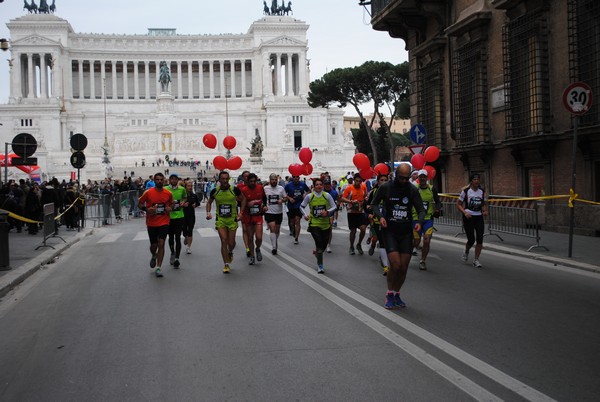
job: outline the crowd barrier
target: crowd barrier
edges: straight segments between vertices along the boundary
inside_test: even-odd
[[[491,235],[498,237],[501,241],[505,240],[498,234],[501,233],[527,237],[535,239],[535,244],[529,247],[527,251],[530,251],[536,248],[542,248],[548,251],[548,248],[540,244],[540,228],[538,210],[538,200],[518,199],[514,197],[494,196],[490,196],[488,202],[488,215],[485,219],[487,230],[484,236]],[[456,234],[455,237],[465,234],[463,227],[463,216],[456,206],[457,194],[440,194],[440,199],[442,206],[443,216],[436,220],[436,224],[446,225],[460,227],[461,231]]]
[[[142,214],[137,207],[138,198],[141,195],[139,190],[131,190],[112,194],[86,194],[85,199],[85,213],[83,219],[88,220],[93,222],[94,227],[99,226],[110,225],[115,222],[119,223],[128,220],[132,217],[137,217]]]

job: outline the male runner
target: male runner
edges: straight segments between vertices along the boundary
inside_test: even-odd
[[[348,204],[348,211],[347,215],[348,219],[348,224],[350,231],[349,237],[350,245],[349,251],[350,255],[355,255],[354,241],[355,241],[357,228],[360,230],[359,237],[356,247],[356,249],[361,256],[363,254],[362,245],[361,245],[366,233],[366,229],[368,222],[367,218],[364,212],[364,202],[367,197],[367,191],[362,178],[359,173],[356,173],[352,184],[348,184],[342,195],[341,201]]]
[[[329,218],[332,224],[332,228],[337,226],[336,216],[338,212],[338,202],[339,194],[333,185],[330,178],[326,177],[323,181],[324,191],[330,195],[334,201],[336,205],[336,209],[333,215]],[[331,246],[330,246],[332,238],[332,231],[330,231],[329,239],[326,250],[327,253],[331,253]]]
[[[285,190],[287,195],[288,205],[287,203],[288,211],[288,220],[293,228],[294,244],[298,244],[301,226],[300,223],[300,218],[302,214],[299,208],[306,193],[311,192],[307,185],[299,180],[299,176],[293,176],[292,181],[285,186]]]
[[[265,211],[266,199],[265,193],[262,184],[257,184],[258,179],[256,174],[250,173],[247,178],[247,185],[240,189],[243,196],[242,207],[243,214],[241,218],[242,225],[245,229],[247,241],[247,246],[250,250],[249,265],[254,265],[256,261],[262,261],[261,247],[262,243],[263,227],[263,219],[262,215]]]
[[[150,243],[150,249],[152,256],[150,262],[150,267],[154,270],[156,277],[163,277],[161,267],[164,255],[164,244],[169,231],[170,214],[173,203],[173,198],[171,193],[163,188],[164,180],[164,175],[161,173],[156,173],[153,180],[156,186],[150,188],[144,192],[138,201],[138,208],[146,212],[146,222]]]
[[[421,251],[421,257],[419,265],[419,270],[426,270],[426,259],[430,248],[430,244],[433,232],[433,217],[439,217],[439,211],[441,206],[437,190],[432,187],[428,182],[428,174],[427,170],[423,169],[418,171],[418,189],[421,196],[426,214],[422,226],[419,231],[414,230],[414,240],[413,247],[417,247],[423,237],[423,245]],[[416,212],[413,208],[413,225],[416,225],[416,221],[418,217]]]
[[[217,229],[221,243],[221,253],[224,263],[223,274],[230,274],[230,264],[233,260],[233,251],[236,245],[235,237],[238,226],[237,220],[238,216],[238,206],[242,204],[243,196],[239,188],[231,186],[229,182],[229,172],[223,171],[219,173],[219,186],[211,191],[207,202],[206,209],[207,214],[206,219],[211,221],[212,217],[211,211],[213,200],[216,204],[216,217],[215,228]]]
[[[372,201],[379,188],[385,183],[388,182],[388,175],[378,175],[376,183],[368,195],[367,206],[367,212],[369,221],[374,235],[370,243],[370,247],[368,253],[370,256],[374,254],[375,248],[378,242],[379,246],[380,261],[383,267],[383,275],[386,276],[389,271],[389,262],[386,250],[385,250],[380,221],[377,216],[373,213],[374,208],[379,208],[379,205],[372,205]]]
[[[182,247],[181,242],[181,236],[184,224],[184,208],[187,207],[187,192],[185,188],[179,185],[179,178],[177,174],[173,173],[169,176],[169,185],[166,189],[173,194],[173,207],[170,214],[169,235],[169,239],[168,241],[171,254],[170,257],[170,264],[174,266],[175,269],[178,269],[180,265],[179,259]]]
[[[237,186],[241,191],[248,184],[247,180],[250,173],[250,172],[246,170],[244,171],[243,171],[239,178],[240,179],[237,184]],[[246,255],[249,259],[251,255],[250,249],[248,243],[246,228],[243,224],[242,226],[242,234],[243,242],[245,247]]]
[[[420,195],[416,187],[409,183],[411,169],[408,164],[400,164],[396,170],[394,181],[389,181],[381,186],[372,200],[372,205],[376,206],[382,203],[382,208],[374,208],[373,212],[379,219],[382,229],[382,234],[390,265],[390,270],[387,276],[387,290],[384,308],[389,309],[396,307],[404,308],[406,305],[400,296],[400,289],[405,281],[413,244],[412,207],[417,210],[419,223],[414,226],[415,230],[420,231],[425,213]]]
[[[270,231],[270,239],[272,247],[272,254],[276,256],[278,247],[278,241],[283,214],[283,204],[287,197],[284,188],[278,184],[278,176],[274,173],[269,176],[269,185],[265,186],[264,189],[267,201],[267,209],[265,213],[265,221],[266,221]]]

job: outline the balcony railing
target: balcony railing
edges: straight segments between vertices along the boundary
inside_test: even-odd
[[[371,14],[372,18],[374,18],[384,9],[390,4],[398,0],[371,0]]]

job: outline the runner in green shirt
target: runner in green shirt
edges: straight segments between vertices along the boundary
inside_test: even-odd
[[[181,238],[184,222],[184,213],[183,208],[187,207],[187,192],[183,186],[179,185],[179,178],[177,174],[173,173],[169,176],[169,185],[167,189],[173,195],[173,207],[170,213],[169,236],[168,242],[171,253],[170,260],[170,264],[174,266],[175,269],[178,269],[180,265],[179,259],[182,247],[181,242]]]

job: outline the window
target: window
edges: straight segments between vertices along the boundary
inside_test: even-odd
[[[292,123],[302,123],[303,121],[303,116],[292,116]]]
[[[302,147],[302,131],[298,130],[295,130],[294,133],[294,147],[296,150],[300,150]]]
[[[336,133],[336,128],[334,127],[332,127],[332,135],[335,135]]]
[[[33,125],[33,120],[31,119],[21,119],[21,127],[32,127]]]
[[[443,130],[443,101],[442,72],[440,64],[431,64],[419,71],[420,79],[420,89],[418,94],[419,114],[420,120],[427,130],[427,144],[435,145],[441,143],[439,138],[440,134]]]

